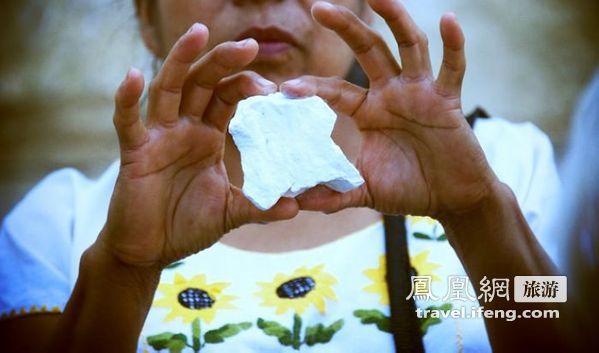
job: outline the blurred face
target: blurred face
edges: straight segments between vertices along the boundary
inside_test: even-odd
[[[306,74],[322,76],[345,76],[354,60],[349,47],[332,32],[317,24],[311,16],[310,9],[315,0],[139,0],[138,3],[144,39],[149,48],[159,57],[164,58],[177,39],[195,22],[203,23],[209,28],[210,36],[207,51],[222,42],[253,38],[257,40],[260,48],[257,58],[248,68],[277,83]],[[332,0],[331,2],[345,6],[364,19],[370,14],[366,8],[364,0]]]

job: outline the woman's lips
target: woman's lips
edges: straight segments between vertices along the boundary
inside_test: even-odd
[[[292,45],[286,42],[276,41],[258,41],[259,49],[257,59],[265,59],[270,57],[274,57],[285,53],[286,52],[291,49]]]
[[[254,38],[258,43],[259,47],[259,51],[255,61],[269,61],[271,62],[284,60],[288,56],[288,52],[293,48],[300,45],[293,34],[281,27],[273,26],[269,26],[267,27],[252,27],[240,34],[236,39],[240,40],[248,38]]]

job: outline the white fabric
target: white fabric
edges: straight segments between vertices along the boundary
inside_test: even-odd
[[[220,344],[207,344],[203,351],[219,351],[254,352],[279,351],[283,348],[274,337],[266,336],[255,326],[258,317],[291,325],[292,314],[276,315],[273,308],[260,306],[260,299],[254,294],[260,290],[256,282],[268,282],[278,273],[288,273],[302,266],[311,268],[323,263],[325,271],[335,277],[337,282],[332,287],[337,300],[325,299],[326,313],[322,315],[312,306],[304,312],[306,322],[329,324],[342,317],[346,325],[326,344],[302,346],[302,350],[334,352],[378,352],[393,351],[391,335],[381,332],[373,325],[362,325],[352,313],[357,309],[377,309],[388,313],[388,308],[380,303],[377,295],[363,291],[364,287],[372,283],[363,270],[379,267],[378,258],[384,253],[382,225],[378,224],[340,240],[314,249],[276,255],[267,255],[241,251],[219,244],[189,258],[179,267],[164,272],[160,283],[172,284],[176,272],[188,280],[203,271],[208,283],[223,282],[231,284],[223,291],[238,298],[232,303],[240,310],[226,309],[217,311],[215,318],[205,329],[214,329],[223,323],[250,321],[253,326]],[[109,200],[118,172],[116,161],[98,180],[90,181],[73,169],[57,171],[40,182],[6,218],[0,231],[0,316],[5,317],[39,310],[43,306],[47,310],[64,308],[76,280],[80,255],[93,242],[105,222]],[[546,221],[546,208],[559,186],[550,143],[546,136],[530,123],[514,124],[498,118],[477,120],[474,131],[498,177],[512,187],[527,219],[535,231]],[[426,350],[433,352],[479,352],[490,351],[482,320],[447,320],[430,327],[424,339]],[[409,246],[412,257],[428,252],[427,263],[443,265],[432,272],[443,280],[434,284],[433,289],[442,287],[447,275],[458,275],[465,272],[447,242],[416,238],[413,234],[423,232],[435,237],[442,234],[442,228],[437,223],[408,218]],[[146,336],[168,331],[190,334],[190,326],[177,317],[167,325],[163,321],[168,309],[153,307],[143,330],[140,349],[152,349],[144,344]],[[556,239],[540,239],[545,246],[551,245]],[[160,291],[156,292],[157,301],[165,295]],[[431,304],[418,302],[418,306],[425,307]]]

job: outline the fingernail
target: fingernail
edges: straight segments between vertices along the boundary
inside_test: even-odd
[[[281,91],[286,97],[291,98],[298,98],[303,96],[303,93],[299,91],[301,91],[303,87],[304,83],[299,79],[295,79],[288,81],[284,82],[281,86]]]
[[[299,79],[294,79],[284,82],[284,84],[285,86],[298,87],[302,84],[302,81]]]
[[[192,25],[189,29],[187,33],[189,34],[200,30],[203,28],[201,27],[205,27],[205,26],[201,24],[196,22],[197,23],[192,24]]]
[[[237,44],[239,47],[243,47],[248,45],[249,44],[255,40],[251,38],[248,38],[237,42]]]
[[[319,6],[320,6],[329,10],[337,8],[336,7],[336,6],[328,2],[319,2]]]
[[[263,78],[259,78],[258,77],[257,82],[261,87],[263,91],[264,94],[267,94],[276,92],[277,88],[276,84],[273,82]]]
[[[133,78],[134,76],[138,76],[142,74],[141,73],[140,70],[134,67],[130,67],[128,71],[127,70],[126,78],[127,80]]]

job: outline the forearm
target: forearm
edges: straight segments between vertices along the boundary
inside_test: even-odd
[[[86,250],[81,259],[79,275],[74,290],[62,316],[56,331],[52,352],[135,352],[142,327],[150,307],[159,280],[160,270],[152,268],[143,268],[127,266],[107,254],[100,245],[96,244]]]
[[[464,214],[450,216],[442,220],[450,242],[461,260],[474,286],[478,290],[481,279],[486,276],[488,280],[508,278],[511,292],[514,276],[557,275],[556,269],[530,229],[511,190],[504,184],[498,183],[490,194],[480,206]],[[546,349],[556,350],[562,343],[556,319],[535,319],[508,321],[501,319],[493,319],[485,318],[490,340],[495,351],[534,351]],[[512,292],[509,300],[498,298],[482,304],[488,309],[518,310],[533,309],[560,309],[560,305],[553,303],[514,303]]]
[[[478,281],[484,277],[491,278],[502,278],[517,275],[556,275],[556,269],[532,232],[518,205],[515,197],[511,190],[504,184],[498,184],[480,206],[468,212],[443,218],[442,223],[447,233],[449,241],[461,260],[473,281]]]

